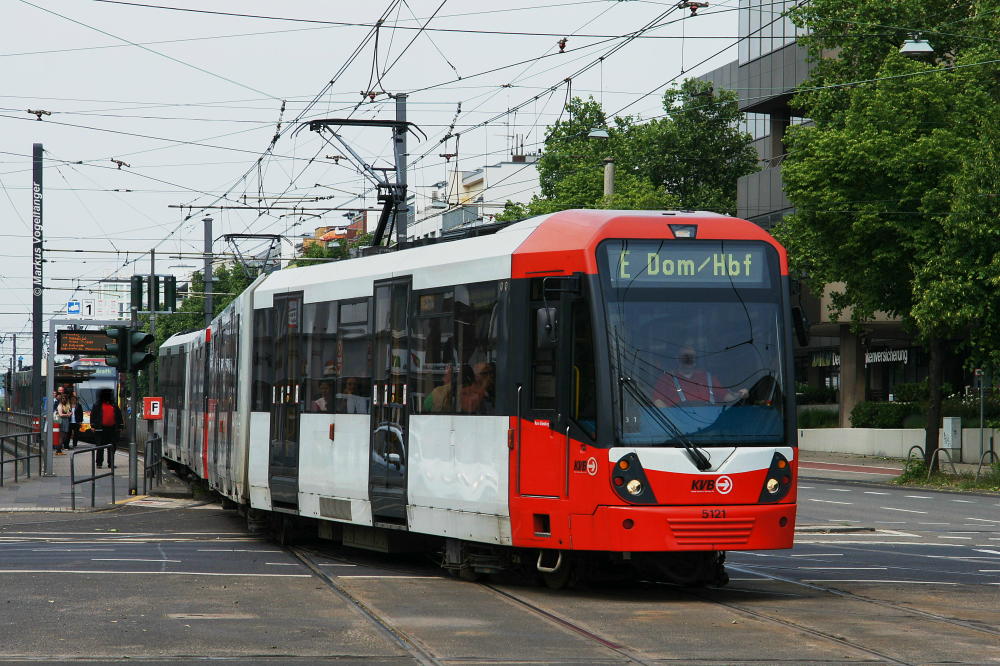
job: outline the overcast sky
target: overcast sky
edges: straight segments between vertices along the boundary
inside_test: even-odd
[[[693,17],[672,2],[596,0],[494,0],[487,2],[420,0],[378,2],[169,0],[130,3],[95,0],[4,0],[0,23],[0,337],[0,369],[10,363],[10,332],[31,333],[30,196],[32,143],[44,144],[45,331],[49,314],[63,311],[69,298],[97,298],[103,288],[96,280],[149,272],[149,248],[157,249],[157,271],[188,276],[195,257],[170,258],[180,252],[201,252],[203,205],[257,205],[258,196],[333,197],[299,206],[375,206],[374,196],[354,165],[325,158],[343,152],[309,130],[293,131],[301,121],[319,118],[394,118],[396,104],[384,93],[408,92],[408,118],[428,135],[426,142],[410,137],[410,184],[423,185],[444,179],[448,168],[439,154],[458,152],[460,169],[476,169],[510,154],[510,135],[522,135],[527,151],[537,150],[546,126],[558,119],[571,76],[571,94],[601,100],[606,111],[650,117],[660,113],[663,87],[736,59],[737,0],[716,1]],[[293,235],[341,220],[339,211],[315,217],[284,211],[211,210],[215,233],[273,233]],[[361,156],[377,166],[389,166],[392,156],[388,130],[349,128],[341,132]],[[23,336],[17,346],[30,364],[29,337]],[[452,121],[460,138],[441,143]],[[379,92],[374,103],[358,104],[367,90]],[[633,41],[621,37],[655,24]],[[50,111],[39,121],[26,109]],[[280,119],[279,140],[268,150]],[[562,54],[557,41],[568,38]]]

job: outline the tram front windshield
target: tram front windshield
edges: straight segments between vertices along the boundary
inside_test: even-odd
[[[777,252],[763,242],[705,240],[606,241],[597,250],[607,318],[617,441],[622,446],[676,446],[684,442],[702,446],[734,446],[781,442],[783,435],[784,330]]]

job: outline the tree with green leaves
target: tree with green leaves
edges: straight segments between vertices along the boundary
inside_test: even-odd
[[[998,222],[984,187],[997,179],[995,147],[1000,53],[995,45],[996,13],[982,14],[978,2],[958,2],[934,6],[915,0],[892,3],[858,3],[845,0],[814,0],[796,10],[795,20],[812,31],[802,39],[816,63],[812,74],[792,103],[815,123],[792,128],[787,135],[788,155],[782,167],[786,193],[796,210],[775,230],[797,268],[817,294],[831,282],[842,285],[831,298],[835,315],[848,311],[856,326],[882,311],[903,320],[929,352],[930,396],[924,451],[928,464],[937,446],[940,417],[943,344],[954,339],[966,339],[973,354],[988,355],[995,346],[998,319],[984,326],[983,314],[999,311],[996,297],[984,288],[991,264],[996,264]],[[917,29],[935,46],[935,55],[913,60],[899,53],[900,45]]]
[[[735,92],[714,91],[709,83],[689,78],[681,86],[668,90],[663,96],[664,116],[643,122],[632,116],[617,117],[609,124],[600,104],[592,99],[573,98],[565,108],[567,116],[548,128],[543,153],[537,164],[541,193],[525,205],[509,203],[498,219],[505,220],[575,208],[638,209],[701,209],[727,213],[736,211],[736,178],[756,171],[757,157],[748,134],[738,129],[739,113]],[[614,195],[605,196],[603,190],[603,167],[606,158],[613,159],[616,170]],[[593,129],[606,129],[607,139],[590,137]]]

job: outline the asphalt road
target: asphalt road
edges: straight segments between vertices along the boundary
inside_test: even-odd
[[[163,662],[228,659],[244,662],[315,663],[327,661],[381,663],[703,663],[998,663],[1000,653],[1000,498],[925,492],[808,479],[800,487],[799,525],[829,526],[800,533],[794,550],[729,553],[730,586],[696,590],[644,583],[610,584],[556,592],[522,582],[495,580],[482,584],[451,580],[423,557],[381,555],[315,544],[287,548],[248,536],[237,514],[183,500],[140,501],[113,511],[87,514],[7,514],[0,517],[0,601],[6,626],[0,634],[0,660]]]

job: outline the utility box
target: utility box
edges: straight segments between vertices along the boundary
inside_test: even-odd
[[[962,429],[960,417],[943,417],[942,432],[940,447],[944,449],[948,449],[953,461],[957,462],[960,461],[962,444]]]

